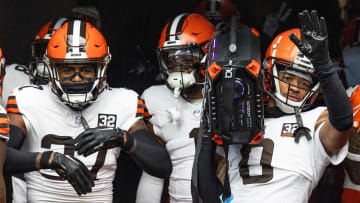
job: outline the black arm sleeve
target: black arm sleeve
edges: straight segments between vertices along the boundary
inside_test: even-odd
[[[215,157],[216,144],[212,141],[210,137],[203,137],[202,139],[201,148],[199,153],[198,166],[198,181],[199,193],[204,203],[216,203],[220,201],[219,197],[222,191],[222,185],[216,175],[216,171],[214,161]]]
[[[7,141],[7,146],[9,146],[16,149],[20,149],[22,145],[25,138],[25,134],[19,127],[12,125],[10,125],[10,131],[9,129],[10,134],[10,138],[8,142]]]
[[[11,147],[7,147],[6,152],[6,158],[4,168],[4,173],[7,174],[12,174],[23,173],[32,171],[36,171],[36,158],[39,153],[27,152],[22,151],[15,149]]]
[[[151,136],[149,132],[145,130],[139,130],[129,135],[136,140],[136,146],[134,150],[129,154],[142,169],[151,175],[161,178],[165,178],[169,177],[172,171],[172,166],[169,154],[168,153],[165,148],[158,143],[155,138]]]
[[[317,62],[313,64],[315,66],[320,83],[323,93],[325,101],[329,114],[329,120],[333,127],[340,131],[346,130],[352,127],[353,121],[353,113],[351,104],[348,98],[344,87],[330,59],[329,58],[325,60]]]

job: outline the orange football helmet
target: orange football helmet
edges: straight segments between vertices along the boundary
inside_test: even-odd
[[[314,67],[308,58],[300,52],[296,45],[289,39],[289,34],[294,33],[300,39],[300,29],[294,28],[283,32],[276,36],[267,49],[265,59],[263,64],[264,66],[264,91],[271,97],[277,101],[276,104],[284,113],[294,113],[294,106],[304,110],[308,109],[314,101],[319,92],[319,83],[314,73]],[[297,102],[289,99],[289,92],[285,98],[280,92],[280,86],[279,81],[286,83],[290,86],[296,86],[279,77],[279,72],[282,72],[298,76],[312,83],[311,89],[304,89],[309,92],[306,95],[302,100]],[[295,87],[302,89],[305,88],[298,86]]]
[[[107,66],[111,59],[111,55],[106,40],[100,31],[88,22],[78,20],[74,20],[65,23],[64,25],[55,32],[49,41],[44,59],[49,68],[50,74],[50,79],[53,84],[53,90],[63,102],[75,108],[81,108],[85,105],[95,100],[104,89],[106,85],[106,74]],[[92,81],[85,81],[86,84],[73,82],[74,84],[69,85],[65,83],[60,79],[58,69],[59,66],[65,64],[86,64],[95,68],[95,79]]]
[[[66,18],[57,18],[59,19],[52,20],[44,25],[36,35],[35,37],[35,41],[31,44],[32,55],[32,59],[29,64],[30,72],[32,76],[32,82],[35,84],[45,84],[49,82],[49,72],[47,67],[44,61],[43,60],[43,56],[45,53],[48,42],[55,31],[61,27],[67,20]]]
[[[172,20],[163,28],[158,45],[157,56],[158,54],[158,60],[161,72],[167,77],[167,83],[169,88],[174,89],[174,93],[177,97],[182,90],[189,89],[198,83],[199,79],[195,73],[204,70],[205,66],[207,51],[207,45],[211,40],[216,28],[203,16],[199,14],[192,14],[184,13],[177,16]],[[185,72],[190,69],[192,73],[187,73]]]

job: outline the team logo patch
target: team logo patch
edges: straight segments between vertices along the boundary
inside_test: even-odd
[[[281,131],[281,136],[292,137],[294,136],[294,131],[298,128],[298,124],[296,123],[284,123]]]
[[[201,113],[199,109],[197,109],[193,111],[193,113],[194,117],[199,118]]]
[[[115,128],[116,126],[117,115],[111,114],[98,114],[98,127],[101,128]]]

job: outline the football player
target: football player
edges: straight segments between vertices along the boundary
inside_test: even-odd
[[[154,133],[162,142],[165,146],[171,158],[173,167],[173,171],[170,176],[168,190],[171,203],[178,202],[192,202],[191,191],[191,175],[195,152],[195,148],[194,139],[197,135],[199,126],[201,109],[203,97],[202,92],[204,77],[203,73],[205,66],[204,62],[207,54],[206,46],[211,40],[215,28],[203,15],[192,13],[182,13],[173,19],[163,28],[158,45],[158,60],[161,71],[166,77],[166,84],[160,85],[155,85],[148,88],[143,92],[142,96],[152,116],[149,123]],[[136,202],[139,203],[160,202],[163,185],[163,180],[151,176],[145,172],[143,172],[138,188]]]
[[[106,74],[107,66],[111,59],[107,42],[99,30],[86,21],[75,20],[67,22],[55,32],[48,43],[44,59],[49,69],[50,84],[44,85],[38,85],[19,87],[9,96],[7,110],[10,115],[12,135],[22,149],[21,157],[22,165],[19,170],[28,169],[29,173],[24,173],[28,191],[28,202],[112,202],[113,192],[113,180],[116,167],[116,161],[120,150],[124,150],[146,171],[150,174],[162,178],[171,175],[171,162],[168,154],[150,134],[142,118],[146,112],[143,104],[134,91],[123,88],[115,89],[110,89],[106,82]],[[35,165],[37,169],[55,169],[57,173],[52,170],[33,171]],[[14,166],[10,163],[11,170],[16,170]],[[86,194],[81,197],[77,194]]]
[[[316,11],[305,11],[299,13],[299,18],[301,29],[292,29],[279,34],[269,45],[264,63],[264,91],[269,95],[268,106],[265,110],[265,131],[264,138],[261,143],[252,145],[229,145],[229,177],[233,202],[299,202],[306,203],[329,163],[336,165],[343,161],[347,153],[349,129],[352,125],[352,108],[343,86],[329,57],[328,49],[326,24],[323,16],[319,19]],[[210,169],[212,163],[210,151],[215,147],[209,135],[204,135],[202,146],[199,157],[199,192],[205,203],[218,202],[223,189]],[[312,108],[311,104],[318,93],[320,85],[328,108],[320,107]]]
[[[3,93],[2,97],[2,101],[6,104],[9,95],[11,91],[17,87],[24,86],[31,84],[37,84],[35,85],[45,84],[49,82],[49,76],[48,71],[46,65],[43,60],[43,56],[45,52],[47,44],[53,33],[68,19],[64,18],[58,18],[48,22],[41,27],[40,31],[36,34],[35,39],[31,44],[32,57],[28,67],[14,63],[14,64],[7,65],[5,69],[6,73],[4,77]]]
[[[350,98],[351,103],[353,107],[353,117],[354,121],[349,140],[349,151],[345,160],[344,163],[345,174],[343,187],[342,200],[343,203],[358,202],[360,201],[360,179],[359,175],[360,159],[359,130],[360,114],[359,115],[360,95],[360,90],[359,86],[360,82],[360,74],[358,73],[360,50],[360,29],[360,18],[354,15],[353,17],[344,28],[342,34],[343,35],[342,42],[343,48],[342,57],[344,65],[344,70],[346,74],[346,80],[349,87],[347,90],[348,95]]]
[[[49,74],[46,65],[43,60],[43,56],[46,50],[47,43],[53,34],[67,19],[65,18],[58,18],[46,23],[35,36],[35,40],[31,44],[32,58],[29,64],[29,68],[25,66],[14,63],[5,67],[5,74],[3,82],[3,91],[2,100],[5,105],[11,91],[17,87],[30,85],[31,84],[41,85],[42,84],[47,84],[49,81]],[[21,202],[27,202],[26,187],[26,182],[22,178],[23,174],[18,174],[12,177],[12,185],[7,185],[13,189],[9,188],[7,192],[17,195],[12,195],[13,201],[14,203]],[[8,146],[14,147],[12,141],[8,142]]]
[[[6,155],[6,143],[9,139],[9,122],[7,114],[5,109],[1,104],[0,106],[0,203],[6,203],[6,188],[3,175],[3,169],[5,161]],[[5,58],[2,53],[2,51],[0,48],[0,92],[2,92],[3,88],[3,82],[5,71]]]
[[[349,150],[345,160],[344,161],[345,174],[344,185],[343,184],[344,189],[342,195],[342,203],[346,203],[359,202],[360,200],[360,180],[359,176],[360,162],[359,128],[360,116],[359,112],[360,108],[360,87],[358,86],[353,92],[350,97],[350,101],[353,107],[353,118],[354,120],[353,127],[351,130],[349,142]]]

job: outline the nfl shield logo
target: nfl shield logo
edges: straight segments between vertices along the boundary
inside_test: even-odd
[[[81,116],[75,116],[75,124],[79,125],[80,123],[81,125]]]
[[[194,110],[193,113],[194,117],[199,118],[200,116],[200,110],[198,109]]]

